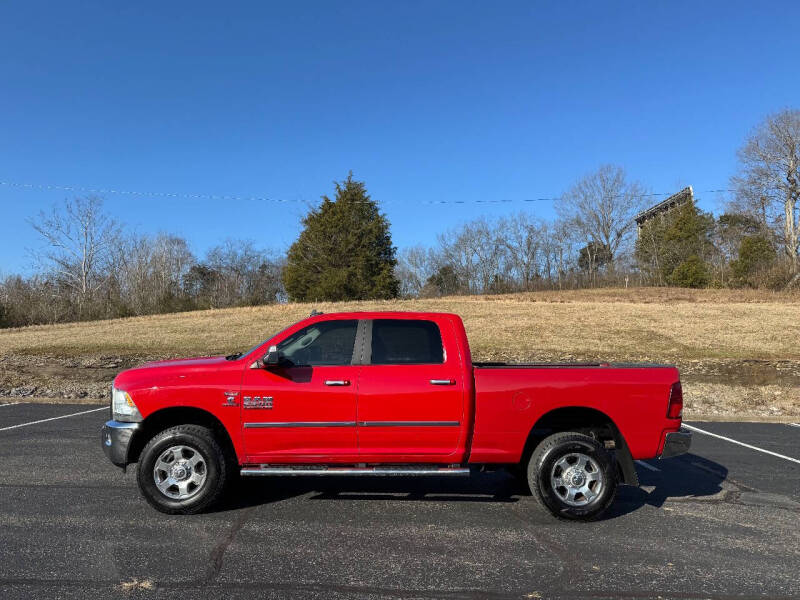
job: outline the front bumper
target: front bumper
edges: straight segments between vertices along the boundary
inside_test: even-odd
[[[124,468],[128,463],[128,453],[131,442],[135,433],[140,428],[140,423],[109,420],[103,426],[101,432],[101,442],[104,452],[111,462],[117,466]]]
[[[659,456],[660,459],[674,457],[688,452],[691,446],[692,435],[691,432],[684,430],[679,431],[666,434],[665,441],[662,452]]]

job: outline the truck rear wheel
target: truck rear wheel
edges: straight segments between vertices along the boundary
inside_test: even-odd
[[[195,514],[208,508],[221,498],[230,477],[229,465],[224,452],[210,429],[196,425],[180,425],[165,430],[153,437],[143,449],[138,463],[137,478],[140,490],[145,499],[156,509],[167,514]]]
[[[528,463],[527,476],[531,492],[540,504],[557,517],[573,520],[590,520],[598,518],[611,504],[614,500],[618,483],[617,473],[613,459],[600,442],[589,436],[572,432],[561,432],[547,437],[537,446]]]

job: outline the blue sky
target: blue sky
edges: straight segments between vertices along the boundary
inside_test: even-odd
[[[670,192],[690,183],[698,190],[725,188],[736,166],[736,151],[749,131],[765,114],[800,103],[800,79],[797,75],[799,2],[384,2],[186,3],[39,2],[27,0],[0,4],[0,178],[1,182],[79,186],[92,188],[285,199],[286,203],[106,194],[107,211],[140,232],[170,231],[185,236],[198,254],[227,237],[251,239],[263,247],[285,248],[297,237],[301,215],[351,169],[389,215],[396,246],[433,243],[438,232],[473,218],[527,210],[545,218],[554,214],[551,202],[524,203],[523,198],[560,195],[575,179],[607,162],[619,164],[654,192]],[[67,191],[0,186],[0,273],[29,270],[26,251],[39,243],[25,219],[70,195]],[[716,194],[699,195],[704,208],[716,209]],[[487,206],[474,200],[515,200]],[[427,204],[461,199],[465,204]]]

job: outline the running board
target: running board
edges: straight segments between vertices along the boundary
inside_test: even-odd
[[[317,467],[287,466],[270,466],[266,465],[261,467],[247,467],[241,469],[241,476],[269,476],[278,475],[301,476],[358,476],[362,475],[371,476],[467,476],[471,473],[469,468],[455,467],[347,467]]]

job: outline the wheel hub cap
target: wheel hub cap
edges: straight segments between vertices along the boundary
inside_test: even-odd
[[[586,477],[580,472],[573,468],[568,473],[568,475],[564,478],[569,481],[572,487],[582,487],[586,480]]]
[[[205,459],[196,448],[184,445],[176,445],[168,448],[162,452],[156,461],[153,470],[153,477],[156,486],[163,495],[174,500],[186,500],[198,494],[207,480],[207,468]]]
[[[170,475],[173,479],[178,480],[183,480],[188,478],[191,474],[191,467],[184,462],[180,462],[182,463],[177,464],[170,469]]]
[[[552,467],[551,476],[551,487],[558,498],[565,504],[572,507],[578,507],[587,505],[598,497],[604,488],[604,476],[596,460],[585,454],[578,452],[574,452],[565,455],[558,459]]]

